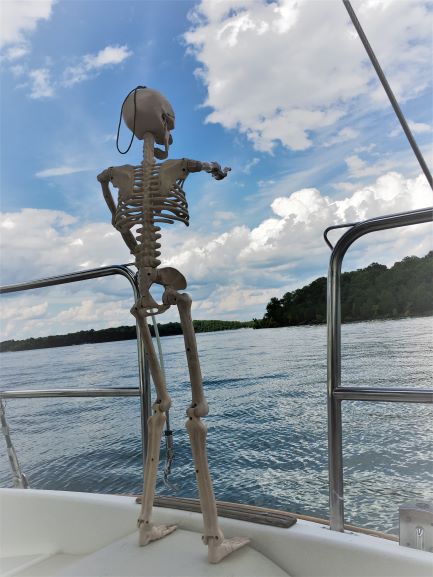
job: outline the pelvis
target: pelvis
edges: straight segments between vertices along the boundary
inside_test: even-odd
[[[140,297],[139,301],[135,306],[136,311],[138,303],[138,309],[143,316],[149,316],[159,314],[168,309],[175,301],[176,295],[179,290],[184,290],[187,286],[187,282],[184,276],[176,269],[172,267],[164,267],[160,269],[156,268],[142,267],[139,271],[139,279]],[[150,293],[150,289],[153,284],[157,284],[163,286],[165,290],[162,296],[162,304],[159,304]]]
[[[154,282],[163,286],[166,288],[171,288],[175,290],[184,290],[187,286],[187,282],[184,276],[176,269],[172,267],[165,267],[160,269],[156,269],[157,276]]]

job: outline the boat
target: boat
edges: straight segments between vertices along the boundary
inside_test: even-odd
[[[8,452],[17,488],[0,488],[0,577],[94,577],[98,576],[171,577],[203,576],[262,577],[431,577],[433,570],[433,508],[427,504],[418,503],[400,508],[400,538],[370,530],[349,526],[344,523],[344,502],[342,456],[341,403],[345,400],[433,403],[433,390],[409,389],[342,387],[340,383],[341,336],[339,295],[341,264],[345,253],[353,242],[369,232],[433,221],[433,208],[375,218],[352,225],[332,249],[328,281],[328,404],[330,521],[265,508],[229,503],[217,503],[220,525],[226,537],[245,535],[250,539],[249,545],[233,553],[218,564],[208,564],[206,549],[199,543],[203,527],[199,501],[174,497],[156,497],[153,520],[157,523],[174,523],[179,527],[174,533],[145,547],[139,547],[136,527],[140,498],[128,495],[108,495],[62,491],[35,490],[28,487],[10,438],[4,412],[2,412],[2,428],[7,438]],[[140,386],[136,388],[21,390],[0,391],[0,399],[94,396],[139,396],[146,416],[149,406],[149,389],[142,347],[139,339]],[[138,289],[132,270],[123,265],[73,273],[0,288],[2,293],[19,291],[117,274],[128,278],[135,293]],[[145,451],[146,418],[142,418],[143,446]]]
[[[141,499],[133,495],[110,495],[61,491],[36,490],[29,488],[13,446],[2,404],[0,416],[16,487],[0,489],[0,577],[13,577],[255,577],[431,577],[433,573],[433,508],[427,503],[405,504],[400,509],[400,537],[347,525],[344,520],[344,499],[341,406],[344,401],[433,403],[433,390],[347,387],[341,385],[341,331],[340,286],[342,261],[351,244],[368,233],[433,221],[433,207],[404,213],[381,216],[361,222],[329,227],[325,232],[325,239],[332,249],[328,278],[328,420],[330,519],[325,520],[272,509],[224,502],[217,503],[220,526],[227,539],[245,535],[250,542],[218,563],[208,563],[206,548],[201,543],[203,523],[198,500],[173,497],[156,497],[153,516],[156,523],[164,525],[177,524],[177,530],[164,538],[139,548],[137,522]],[[138,396],[141,402],[143,459],[146,455],[147,421],[150,409],[149,371],[139,331],[137,341],[140,383],[137,388],[10,390],[0,391],[0,403],[5,399],[93,396],[117,397]],[[130,282],[135,300],[140,293],[137,278],[128,265],[114,265],[0,288],[2,294],[120,274]],[[329,231],[343,226],[348,228],[335,245],[331,246],[327,236]]]

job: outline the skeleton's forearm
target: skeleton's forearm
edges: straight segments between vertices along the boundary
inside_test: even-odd
[[[211,174],[216,180],[220,180],[226,177],[228,172],[231,170],[228,166],[222,169],[218,162],[213,162],[209,163],[195,160],[191,160],[187,159],[187,168],[188,172],[197,172],[204,171]]]
[[[189,160],[188,158],[187,163],[187,168],[189,172],[198,172],[202,171],[211,172],[212,168],[212,163],[198,161],[196,160]]]

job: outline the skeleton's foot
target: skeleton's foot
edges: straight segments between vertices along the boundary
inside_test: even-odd
[[[242,537],[236,537],[229,539],[203,538],[203,540],[208,546],[208,561],[214,564],[220,562],[224,558],[234,551],[244,546],[250,542],[250,539]]]
[[[139,520],[139,546],[144,546],[153,541],[161,539],[175,531],[178,525],[157,525],[147,526]]]

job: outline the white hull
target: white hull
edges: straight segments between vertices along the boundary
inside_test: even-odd
[[[202,519],[200,514],[175,509],[155,508],[155,522],[178,524],[178,531],[160,541],[154,542],[143,548],[137,547],[138,536],[135,529],[139,508],[133,497],[51,491],[0,489],[0,530],[1,544],[0,577],[48,577],[52,576],[85,577],[196,577],[282,577],[288,575],[294,577],[433,577],[433,554],[401,547],[394,542],[362,534],[331,532],[327,526],[301,520],[287,529],[222,518],[221,526],[226,537],[238,535],[251,537],[251,545],[234,553],[217,565],[207,564],[207,548],[201,544]]]

